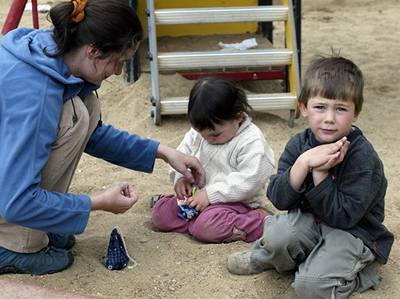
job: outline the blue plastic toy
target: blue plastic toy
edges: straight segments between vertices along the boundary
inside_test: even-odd
[[[178,205],[180,210],[180,211],[177,215],[179,218],[185,221],[190,221],[193,219],[198,215],[198,211],[195,209],[185,204],[181,204],[183,205]]]
[[[194,219],[198,214],[198,211],[194,208],[193,208],[188,205],[187,204],[188,199],[189,198],[181,196],[183,197],[178,197],[177,203],[180,210],[178,214],[177,215],[179,218],[185,221],[190,221]],[[192,189],[192,196],[194,195],[197,189],[195,186]]]

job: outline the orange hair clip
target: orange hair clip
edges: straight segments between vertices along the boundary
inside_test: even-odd
[[[73,12],[72,12],[70,16],[72,21],[76,23],[78,23],[83,20],[84,16],[85,16],[84,9],[86,8],[87,4],[87,0],[71,0],[71,1],[74,6]]]

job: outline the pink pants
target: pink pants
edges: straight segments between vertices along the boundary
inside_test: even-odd
[[[215,243],[228,242],[240,240],[247,242],[252,242],[260,238],[263,234],[263,224],[265,216],[253,209],[242,203],[220,203],[210,205],[205,209],[194,219],[187,222],[177,217],[179,210],[177,203],[177,197],[174,195],[167,195],[160,198],[152,209],[152,219],[153,223],[160,231],[186,233],[192,236],[199,241],[209,243]]]

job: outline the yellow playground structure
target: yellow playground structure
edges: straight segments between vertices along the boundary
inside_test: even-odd
[[[151,114],[155,125],[161,125],[161,115],[182,114],[187,113],[188,95],[173,97],[163,97],[160,93],[159,81],[160,75],[177,72],[188,79],[196,79],[205,76],[221,76],[237,80],[282,80],[284,87],[282,93],[251,93],[247,95],[250,105],[257,111],[290,110],[288,124],[292,127],[297,114],[297,98],[300,87],[300,65],[301,53],[300,49],[301,31],[301,0],[262,1],[248,0],[213,1],[209,0],[195,1],[163,0],[142,0],[136,1],[130,0],[131,5],[135,7],[143,24],[147,24],[145,31],[148,41],[148,57],[150,64],[151,84],[152,94],[151,98],[152,108]],[[165,37],[177,38],[193,36],[199,41],[209,36],[241,36],[251,37],[261,33],[264,41],[260,43],[254,48],[241,48],[224,51],[207,46],[206,42],[202,43],[205,47],[198,49],[194,49],[190,39],[183,43],[183,49],[173,49],[173,47],[161,47],[160,40]],[[126,76],[129,82],[136,80],[140,74],[140,57],[136,57],[126,66]],[[283,46],[275,47],[273,40],[273,31],[276,23],[283,23]]]

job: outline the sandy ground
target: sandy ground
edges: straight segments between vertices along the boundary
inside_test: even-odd
[[[118,182],[126,180],[133,183],[141,199],[133,208],[123,215],[114,215],[102,212],[93,213],[86,231],[77,237],[77,243],[73,250],[76,260],[71,268],[63,272],[47,276],[3,275],[0,279],[0,285],[7,280],[22,282],[107,298],[296,298],[295,294],[290,285],[293,278],[292,274],[280,276],[274,270],[251,276],[237,276],[229,274],[225,267],[226,255],[236,251],[247,249],[249,245],[241,242],[215,245],[201,244],[184,235],[159,233],[151,229],[148,199],[152,194],[172,192],[172,187],[167,178],[168,165],[157,160],[153,174],[144,174],[120,168],[84,155],[70,190],[77,193],[92,193]],[[332,48],[356,62],[363,71],[366,82],[364,108],[356,123],[374,145],[384,163],[389,185],[386,198],[386,226],[397,235],[400,231],[400,182],[400,164],[397,153],[400,146],[399,103],[400,86],[398,82],[400,63],[398,56],[400,45],[398,33],[400,29],[398,18],[400,11],[400,0],[375,1],[369,0],[304,0],[302,13],[303,71],[313,55],[330,53]],[[125,84],[121,78],[113,78],[104,83],[100,92],[104,121],[134,133],[153,138],[174,147],[178,144],[189,125],[183,116],[164,117],[162,126],[154,126],[150,117],[150,74],[143,72],[139,81],[132,85]],[[305,128],[305,122],[301,119],[296,120],[294,128],[287,128],[288,111],[274,113],[257,113],[254,118],[255,123],[263,130],[278,159],[287,140],[297,132]],[[400,298],[400,246],[396,236],[389,262],[380,269],[382,282],[378,290],[353,295],[357,298]],[[138,262],[138,266],[115,272],[108,271],[103,264],[103,258],[107,248],[109,235],[114,226],[119,226],[124,233],[128,249]],[[185,95],[193,83],[174,75],[162,78],[161,91],[164,95]],[[2,26],[11,0],[1,0],[0,5],[0,17]],[[249,89],[265,88],[263,82],[245,85]],[[22,22],[31,27],[30,14],[26,14]],[[42,15],[40,24],[46,24]]]

